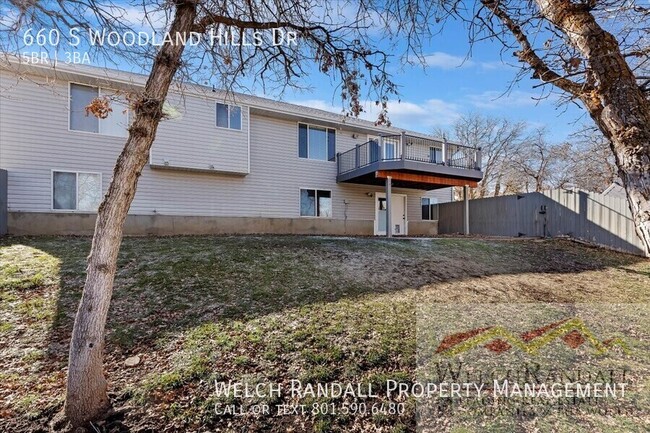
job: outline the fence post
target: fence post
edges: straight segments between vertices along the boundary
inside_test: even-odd
[[[400,137],[401,157],[402,161],[406,159],[406,132],[404,131],[402,131]]]
[[[475,156],[475,169],[480,171],[482,168],[482,150],[480,147],[476,149]]]

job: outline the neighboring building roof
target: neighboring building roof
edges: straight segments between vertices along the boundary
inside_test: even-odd
[[[246,94],[216,90],[210,87],[196,84],[180,83],[175,83],[176,87],[173,91],[216,99],[227,100],[250,107],[254,113],[258,113],[307,121],[315,120],[337,126],[344,125],[352,129],[371,134],[399,134],[403,132],[414,136],[442,141],[442,139],[431,135],[399,128],[376,125],[373,122],[323,110]],[[145,85],[147,79],[147,75],[128,72],[115,69],[76,64],[56,63],[26,63],[15,57],[6,57],[0,60],[0,70],[6,70],[16,74],[28,74],[49,77],[66,81],[84,81],[100,86],[106,86],[110,83],[115,83],[128,87],[141,87]]]
[[[618,178],[604,190],[602,194],[607,196],[621,198],[627,198],[626,192],[621,180]]]

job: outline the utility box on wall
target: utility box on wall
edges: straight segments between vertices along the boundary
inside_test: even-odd
[[[0,169],[0,236],[7,235],[7,205],[7,198],[8,186],[7,188],[8,178],[7,171]]]

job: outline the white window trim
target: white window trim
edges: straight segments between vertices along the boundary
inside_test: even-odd
[[[429,219],[427,220],[422,219],[422,221],[436,221],[432,219],[431,218],[431,206],[439,204],[438,202],[438,198],[436,197],[421,196],[420,199],[420,207],[422,207],[422,200],[425,199],[429,200]]]
[[[323,219],[334,219],[334,206],[333,193],[331,189],[311,187],[299,187],[298,192],[298,214],[300,218]],[[330,198],[332,205],[332,215],[329,217],[314,215],[316,216],[305,215],[301,215],[301,190],[313,190],[317,192],[315,197],[316,201],[316,211],[317,209],[318,191],[325,191],[330,193]]]
[[[68,213],[91,214],[96,214],[98,210],[92,211],[81,210],[75,209],[54,209],[54,172],[65,173],[74,173],[76,176],[75,182],[76,192],[75,191],[76,201],[75,206],[78,206],[79,191],[79,185],[78,178],[79,174],[86,174],[99,175],[100,190],[100,194],[103,198],[103,177],[101,172],[84,171],[80,171],[68,169],[51,169],[50,187],[51,193],[51,200],[50,207],[51,211],[55,212]]]
[[[85,131],[81,130],[71,129],[71,87],[73,84],[88,87],[98,88],[98,97],[101,97],[102,93],[102,89],[108,90],[116,92],[119,90],[115,89],[105,88],[91,84],[69,81],[68,84],[68,96],[67,100],[68,120],[68,132],[86,134],[97,136],[110,137],[123,140],[129,136],[128,129],[125,136],[120,136],[102,133],[100,130],[100,123],[98,123],[98,132]],[[131,111],[127,106],[127,111],[126,115],[127,119],[127,125],[130,125],[131,119],[130,117]],[[101,122],[101,119],[98,119],[98,122]]]
[[[237,131],[241,132],[244,130],[243,119],[243,113],[244,111],[242,106],[234,104],[230,104],[223,102],[215,102],[215,118],[214,116],[215,123],[215,127],[219,129],[224,129],[232,131]],[[228,127],[218,126],[217,121],[217,104],[226,105],[228,108],[228,118],[227,116],[228,123]],[[240,111],[240,129],[230,127],[230,107],[239,107]]]
[[[297,151],[297,158],[300,160],[306,160],[322,162],[331,163],[336,163],[336,151],[334,160],[325,159],[325,160],[313,158],[309,158],[309,128],[314,127],[326,130],[326,139],[328,140],[329,135],[327,131],[330,129],[334,130],[335,138],[335,143],[339,141],[337,136],[338,132],[337,128],[324,126],[322,125],[304,122],[298,121],[296,124],[297,144],[298,142]],[[307,136],[307,158],[300,157],[300,125],[306,125],[308,129]],[[329,144],[327,141],[327,147],[326,151],[329,152]],[[335,152],[336,150],[336,143],[335,145]]]
[[[431,219],[431,211],[430,207],[431,203],[431,199],[430,197],[422,196],[420,198],[420,207],[422,211],[423,204],[423,200],[428,200],[428,205],[427,203],[428,209],[429,218],[425,219],[421,219],[424,221],[430,221]]]

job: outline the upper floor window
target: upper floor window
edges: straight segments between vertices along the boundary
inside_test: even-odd
[[[102,196],[101,173],[53,171],[52,176],[52,209],[62,210],[96,211],[101,201]]]
[[[114,93],[107,90],[96,87],[70,83],[70,111],[69,126],[70,130],[81,131],[120,137],[126,137],[128,125],[128,112],[126,103]],[[110,98],[110,105],[111,111],[105,119],[100,119],[86,111],[86,107],[91,104],[94,99],[105,96]]]
[[[336,135],[334,129],[318,127],[304,124],[299,124],[299,157],[304,158],[321,160],[334,161],[336,157]]]
[[[216,103],[216,125],[217,127],[233,129],[238,130],[242,130],[241,107],[234,105],[225,104],[221,103]]]

